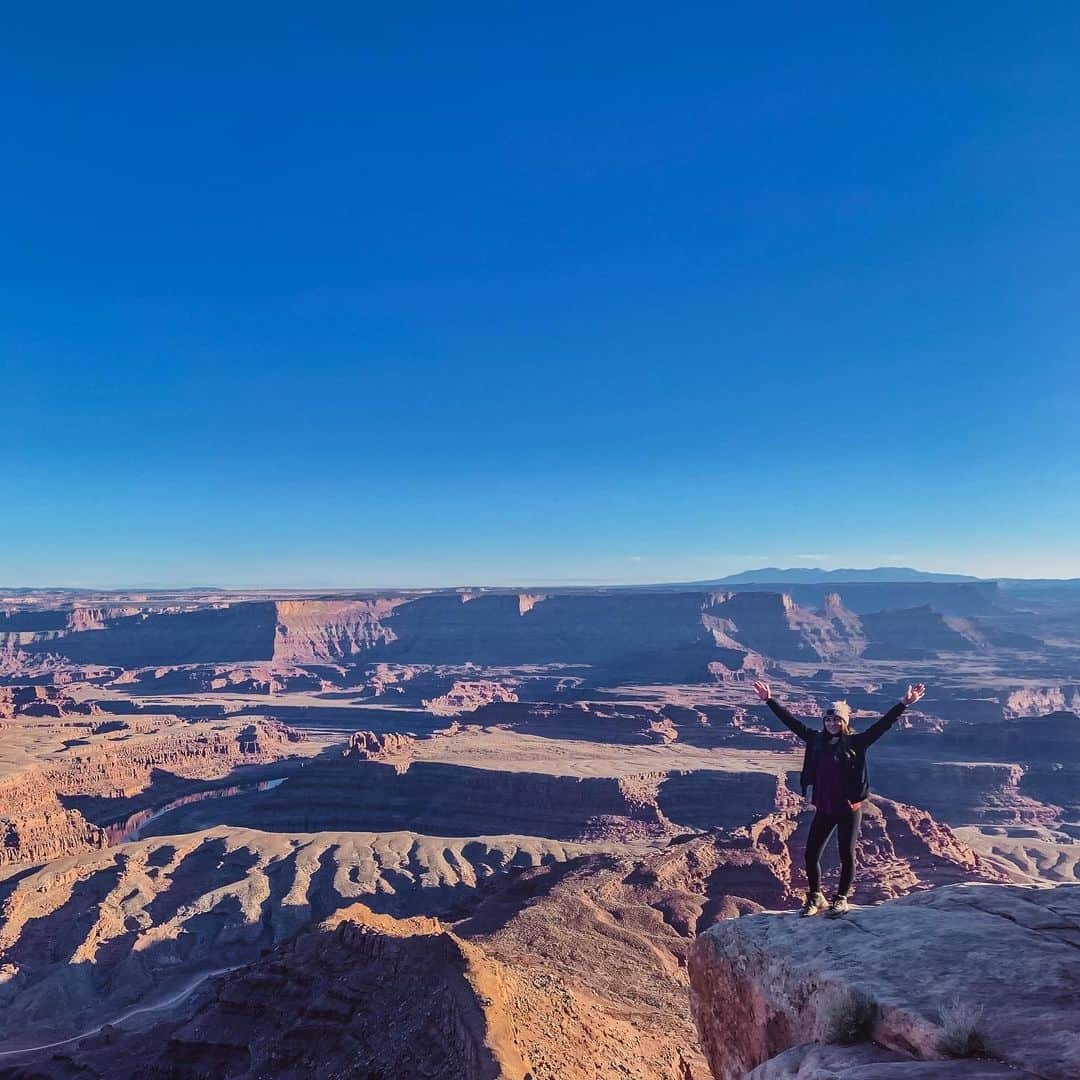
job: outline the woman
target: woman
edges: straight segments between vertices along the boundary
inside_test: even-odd
[[[848,897],[853,883],[856,845],[862,820],[862,803],[870,793],[865,758],[866,749],[886,732],[908,706],[918,701],[925,693],[924,684],[909,685],[903,698],[864,732],[853,732],[850,725],[850,707],[846,701],[834,701],[824,715],[821,731],[815,731],[798,720],[772,697],[768,683],[754,682],[753,687],[758,696],[780,720],[806,744],[800,779],[803,795],[812,785],[815,814],[810,827],[805,854],[808,894],[799,915],[812,916],[828,907],[827,917],[838,917],[849,910]],[[836,897],[828,906],[820,889],[820,854],[834,830],[838,830],[841,874]]]

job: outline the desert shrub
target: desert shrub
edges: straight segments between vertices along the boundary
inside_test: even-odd
[[[983,1012],[982,1007],[962,1002],[957,994],[950,1002],[939,1009],[941,1032],[937,1048],[944,1056],[960,1058],[972,1057],[985,1052],[985,1040],[979,1029]]]
[[[866,995],[853,987],[841,986],[829,986],[818,993],[815,1003],[816,1009],[814,1038],[817,1042],[824,1043],[850,1044],[868,1038],[873,1027],[877,1013],[876,1003]]]

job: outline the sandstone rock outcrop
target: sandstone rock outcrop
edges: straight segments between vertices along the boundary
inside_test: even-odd
[[[167,996],[198,973],[251,962],[304,926],[358,900],[377,911],[399,917],[434,914],[517,976],[527,995],[511,1008],[520,1049],[538,1080],[592,1077],[679,1080],[707,1077],[687,1007],[687,954],[695,935],[720,919],[797,903],[800,885],[790,857],[794,817],[779,812],[750,826],[677,839],[661,851],[613,851],[611,842],[577,844],[509,837],[447,839],[399,833],[326,833],[302,837],[226,828],[159,840],[146,839],[77,860],[62,860],[28,874],[0,876],[0,968],[7,964],[8,978],[0,981],[0,1038],[10,1046],[63,1037],[119,1014],[133,1003]],[[927,874],[980,874],[963,848],[934,852],[929,841],[903,837],[904,823],[894,814],[895,838],[877,837],[865,853],[859,895],[891,896],[901,858],[934,863],[901,879],[900,888],[925,884]],[[215,1053],[216,1038],[208,1029],[186,1044],[187,1061]],[[69,1003],[63,1015],[50,1006],[59,994]],[[648,783],[641,800],[652,806]]]
[[[953,723],[942,732],[942,743],[949,747],[964,751],[976,757],[998,756],[1006,760],[1032,761],[1074,759],[1080,756],[1080,715],[1075,711],[1064,710],[1042,715],[1009,717],[1007,707],[1003,707],[1003,723]]]
[[[459,715],[475,711],[494,702],[513,702],[518,700],[518,696],[511,687],[492,680],[477,680],[455,680],[452,686],[443,694],[423,702],[424,707],[436,715]]]
[[[1004,598],[997,582],[991,581],[963,582],[916,582],[904,581],[850,582],[835,583],[826,581],[801,583],[785,581],[771,582],[762,580],[751,583],[722,583],[721,587],[733,591],[787,592],[800,606],[821,607],[830,594],[839,595],[845,607],[860,615],[887,610],[908,609],[928,604],[946,614],[977,615],[993,613]]]
[[[219,828],[202,833],[143,840],[52,862],[38,868],[0,868],[0,1051],[65,1038],[117,1017],[130,1008],[165,1000],[205,973],[252,962],[302,929],[355,902],[396,917],[460,915],[461,906],[494,887],[503,876],[597,851],[597,845],[571,845],[522,837],[441,838],[399,833],[325,833],[301,837]]]
[[[57,635],[40,635],[21,647],[32,656],[57,655],[74,664],[101,664],[135,668],[183,664],[258,661],[272,659],[275,638],[276,610],[274,602],[250,602],[167,606],[148,605],[106,613],[100,621],[94,620],[87,629],[72,629]]]
[[[382,761],[395,765],[397,772],[401,773],[407,770],[416,740],[409,736],[391,732],[380,734],[370,731],[357,731],[351,735],[343,756],[366,761]]]
[[[272,952],[269,956],[220,980],[210,998],[185,1025],[163,1025],[146,1040],[105,1034],[84,1042],[79,1065],[88,1075],[117,1080],[200,1080],[209,1075],[236,1078],[283,1076],[427,1077],[433,1080],[493,1080],[525,1077],[529,1070],[515,1043],[511,1019],[511,999],[520,993],[510,973],[428,917],[397,920],[357,904],[342,910]]]
[[[791,913],[764,913],[717,924],[696,939],[689,960],[692,1008],[705,1052],[717,1080],[740,1076],[790,1048],[829,1036],[837,1020],[853,1021],[863,1036],[904,1057],[937,1063],[948,1060],[950,1016],[967,1007],[972,1047],[982,1047],[986,1057],[1031,1075],[1059,1080],[1080,1075],[1080,953],[1080,885],[1034,888],[1010,885],[966,884],[919,892],[870,908],[856,908],[842,920],[801,919]]]
[[[83,816],[94,808],[94,817],[103,822],[110,801],[121,802],[117,816],[125,816],[142,806],[135,797],[149,790],[153,778],[221,779],[239,766],[265,764],[287,756],[305,735],[275,721],[265,719],[230,731],[178,730],[161,737],[150,737],[95,747],[60,764],[34,767],[0,780],[0,863],[41,861],[104,846],[107,842],[104,830]],[[164,800],[180,792],[158,782],[157,799]]]
[[[1005,716],[1009,718],[1030,717],[1042,717],[1048,714],[1065,712],[1080,713],[1080,686],[1073,684],[1045,687],[1035,687],[1029,686],[1008,692],[1005,696],[1003,704]]]
[[[37,863],[66,854],[93,850],[108,845],[105,829],[88,822],[79,812],[63,808],[55,793],[31,780],[17,785],[0,781],[0,864],[23,862]]]
[[[893,609],[851,607],[847,591],[827,594],[802,607],[787,589],[764,586],[751,591],[664,590],[554,593],[543,596],[494,591],[297,599],[221,598],[210,601],[119,603],[74,607],[68,611],[7,612],[10,626],[35,624],[33,631],[0,633],[8,657],[4,668],[60,671],[72,665],[112,665],[124,669],[255,663],[279,667],[353,665],[361,663],[480,665],[570,664],[591,666],[597,678],[702,682],[710,679],[710,663],[717,673],[760,670],[763,658],[836,662],[866,656],[898,658],[933,655],[937,650],[972,651],[989,646],[988,637],[942,615],[945,607],[898,605]]]
[[[874,658],[897,657],[915,659],[931,655],[939,651],[954,652],[974,651],[979,645],[949,624],[943,614],[927,605],[901,610],[888,610],[862,616],[862,625],[871,643],[864,656]]]
[[[0,686],[0,719],[9,719],[19,716],[60,718],[70,715],[91,715],[100,713],[100,709],[91,702],[79,702],[57,687],[41,685],[24,686]]]
[[[1043,802],[1022,791],[1026,770],[1022,764],[1002,762],[956,762],[927,760],[912,756],[901,757],[882,753],[872,764],[872,777],[875,788],[894,798],[909,797],[917,801],[939,819],[958,824],[990,823],[1052,825],[1061,820],[1062,807]]]
[[[786,729],[775,732],[756,725],[755,720],[744,708],[706,706],[695,708],[672,705],[582,700],[571,703],[529,702],[499,702],[483,707],[467,718],[466,722],[490,728],[503,728],[546,738],[614,745],[639,744],[666,744],[680,741],[696,747],[725,747],[733,749],[763,748],[783,750],[795,745]]]
[[[412,831],[436,835],[529,835],[569,841],[606,837],[614,841],[662,839],[684,830],[738,825],[776,810],[792,798],[776,775],[762,771],[678,770],[628,776],[581,776],[475,767],[414,759],[402,770],[403,759],[363,760],[357,755],[312,763],[273,790],[255,798],[238,797],[214,806],[195,804],[153,823],[152,832],[198,829],[216,823],[299,832],[351,829],[366,831]]]
[[[331,663],[354,658],[378,646],[392,642],[396,635],[385,622],[404,599],[381,598],[369,600],[319,601],[315,600],[279,601],[276,605],[276,627],[273,645],[273,658],[276,663]]]
[[[874,796],[864,805],[863,824],[857,848],[857,871],[853,896],[860,902],[875,902],[902,896],[914,889],[970,881],[1006,882],[1014,880],[1007,869],[984,859],[924,810],[880,796]],[[812,813],[801,814],[789,833],[792,864],[792,891],[805,894],[804,854]],[[821,858],[823,883],[829,889],[840,872],[833,842],[826,849]],[[775,818],[765,820],[780,829],[782,824]]]

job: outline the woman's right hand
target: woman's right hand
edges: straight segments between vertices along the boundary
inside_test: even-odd
[[[753,689],[759,698],[763,701],[767,701],[771,695],[769,684],[759,681],[755,681],[753,684]]]

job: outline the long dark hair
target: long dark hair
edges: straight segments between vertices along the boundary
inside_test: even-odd
[[[851,711],[850,706],[846,700],[838,700],[830,703],[830,705],[823,715],[822,720],[822,729],[825,730],[825,718],[830,714],[835,715],[841,722],[841,734],[850,736],[853,732],[851,726]]]

